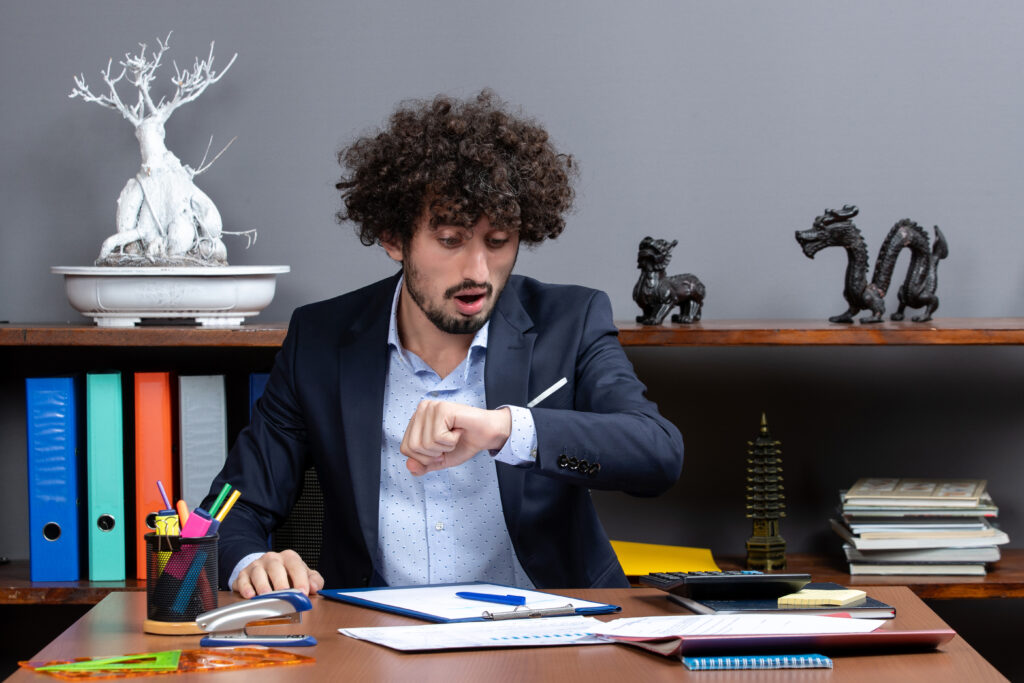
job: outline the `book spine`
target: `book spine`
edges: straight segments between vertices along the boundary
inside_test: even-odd
[[[269,378],[269,373],[254,372],[249,375],[249,395],[250,405],[249,416],[251,421],[252,414],[258,400],[262,396]]]
[[[199,506],[209,490],[211,483],[222,467],[227,455],[227,426],[224,375],[205,376],[179,376],[180,476],[181,496],[191,510]]]
[[[124,480],[124,452],[121,375],[117,373],[91,373],[86,376],[86,405],[88,545],[89,581],[123,581],[126,577],[126,538]]]
[[[169,372],[142,372],[134,374],[135,456],[135,520],[136,578],[146,580],[146,551],[144,535],[155,528],[149,528],[148,517],[165,507],[156,484],[159,480],[174,497],[173,436],[171,394],[171,377]]]
[[[84,544],[80,540],[82,486],[79,405],[75,380],[70,377],[59,378],[29,378],[25,379],[26,395],[27,458],[30,541],[30,576],[32,581],[75,581],[81,577],[81,552]]]

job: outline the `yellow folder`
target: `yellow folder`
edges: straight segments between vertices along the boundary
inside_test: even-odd
[[[713,559],[710,549],[612,540],[611,544],[627,576],[642,576],[650,573],[670,571],[677,572],[708,571],[721,571]]]

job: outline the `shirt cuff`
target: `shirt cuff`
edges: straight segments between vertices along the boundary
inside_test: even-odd
[[[234,590],[234,585],[239,573],[250,564],[264,555],[264,552],[258,552],[256,553],[252,553],[242,558],[235,566],[229,578],[228,585],[229,589]]]
[[[498,408],[509,408],[511,416],[511,428],[510,435],[503,447],[497,451],[490,451],[491,455],[498,461],[512,466],[523,467],[533,466],[537,459],[537,437],[535,424],[530,410],[519,406],[504,405]]]

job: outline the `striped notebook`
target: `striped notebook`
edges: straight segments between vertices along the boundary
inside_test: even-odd
[[[832,660],[828,657],[818,654],[803,654],[801,655],[772,655],[704,657],[682,657],[683,664],[690,670],[730,670],[753,669],[814,668],[833,668]]]

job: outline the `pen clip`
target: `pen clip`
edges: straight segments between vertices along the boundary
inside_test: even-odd
[[[571,603],[561,607],[545,608],[536,609],[525,606],[517,607],[510,611],[504,612],[498,612],[484,611],[481,616],[486,620],[505,620],[510,619],[535,618],[553,616],[571,616],[575,615],[575,611]]]

